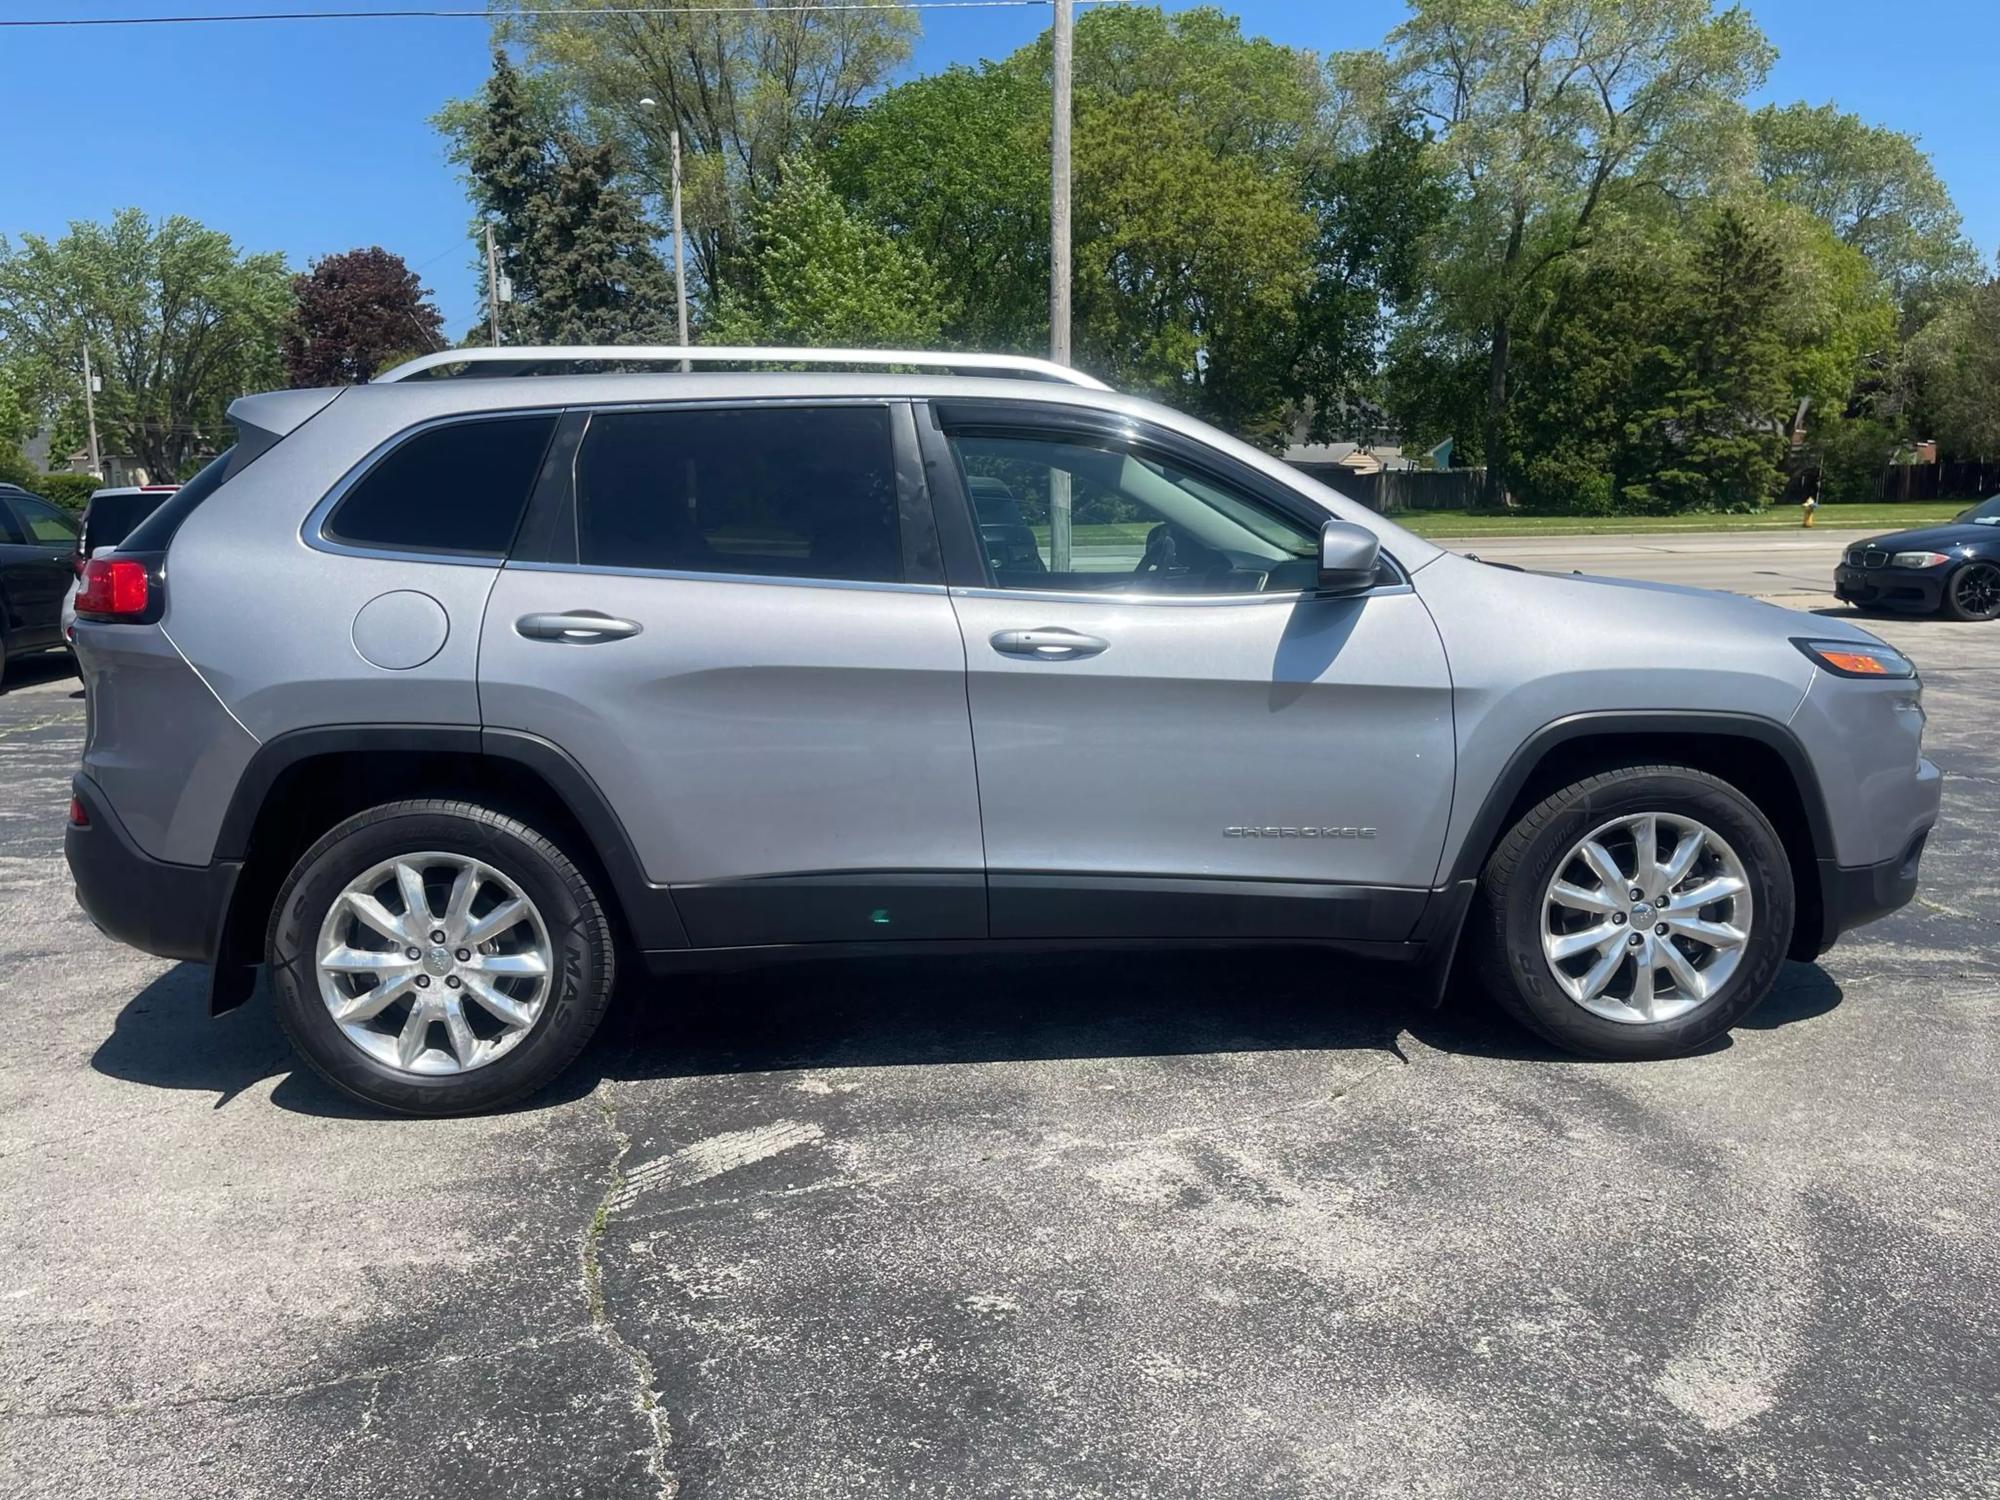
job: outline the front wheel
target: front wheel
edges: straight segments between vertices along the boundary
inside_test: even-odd
[[[1642,1059],[1678,1055],[1699,1047],[1743,1019],[1767,995],[1790,943],[1796,903],[1790,864],[1779,836],[1757,807],[1727,782],[1688,767],[1650,766],[1605,772],[1563,788],[1532,808],[1501,841],[1485,870],[1473,936],[1487,986],[1505,1010],[1529,1028],[1567,1050],[1596,1057]]]
[[[2000,565],[1988,562],[1972,562],[1958,568],[1947,581],[1943,593],[1944,612],[1951,618],[1962,621],[1985,621],[2000,617]]]
[[[594,1032],[606,1008],[613,979],[613,945],[606,916],[585,877],[556,845],[513,818],[464,802],[425,800],[384,805],[350,817],[325,835],[299,860],[280,892],[266,942],[280,1019],[297,1050],[318,1072],[347,1093],[388,1110],[425,1115],[470,1113],[505,1106],[543,1085],[570,1064]]]

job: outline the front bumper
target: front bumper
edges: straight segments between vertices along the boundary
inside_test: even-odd
[[[65,851],[80,905],[95,924],[110,937],[158,957],[212,963],[219,947],[222,926],[241,866],[235,861],[218,861],[202,867],[157,861],[139,849],[91,778],[78,775],[72,789],[90,819],[87,827],[70,823],[65,832]]]
[[[1921,859],[1941,806],[1941,775],[1933,763],[1921,759],[1912,794],[1918,799],[1917,824],[1895,855],[1877,863],[1846,867],[1831,859],[1818,860],[1821,919],[1814,956],[1829,949],[1842,933],[1878,919],[1910,903],[1917,891]],[[1812,929],[1796,934],[1794,957],[1809,956],[1801,951]]]
[[[1932,613],[1940,608],[1946,568],[1914,569],[1888,567],[1867,569],[1854,567],[1844,562],[1835,568],[1834,585],[1835,596],[1845,602],[1865,607],[1900,610],[1915,613]]]

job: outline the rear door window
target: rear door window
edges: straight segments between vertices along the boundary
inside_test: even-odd
[[[699,573],[893,583],[904,578],[889,410],[882,406],[804,408],[771,406],[731,410],[699,409],[594,413],[579,452],[577,468],[577,558],[583,564]]]
[[[515,535],[557,420],[553,413],[456,421],[420,430],[379,459],[339,500],[321,528],[327,538],[352,546],[393,551],[504,557]]]
[[[78,535],[78,526],[74,519],[44,502],[14,496],[10,502],[29,540],[37,544],[74,545]]]

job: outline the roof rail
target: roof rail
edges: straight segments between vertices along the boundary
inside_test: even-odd
[[[966,374],[1012,376],[1051,381],[1100,390],[1110,388],[1092,376],[1054,362],[1025,356],[927,351],[725,346],[600,345],[596,346],[515,346],[451,349],[420,356],[373,377],[374,384],[436,377],[431,371],[464,365],[464,377],[548,374],[551,367],[601,363],[703,365],[726,363],[910,366]]]

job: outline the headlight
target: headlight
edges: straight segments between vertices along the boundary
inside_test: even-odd
[[[1794,638],[1793,643],[1810,659],[1826,670],[1843,677],[1906,679],[1915,677],[1915,665],[1900,653],[1883,644]]]
[[[1890,560],[1890,566],[1901,568],[1929,568],[1943,565],[1951,560],[1947,554],[1931,551],[1905,551],[1895,553]]]

